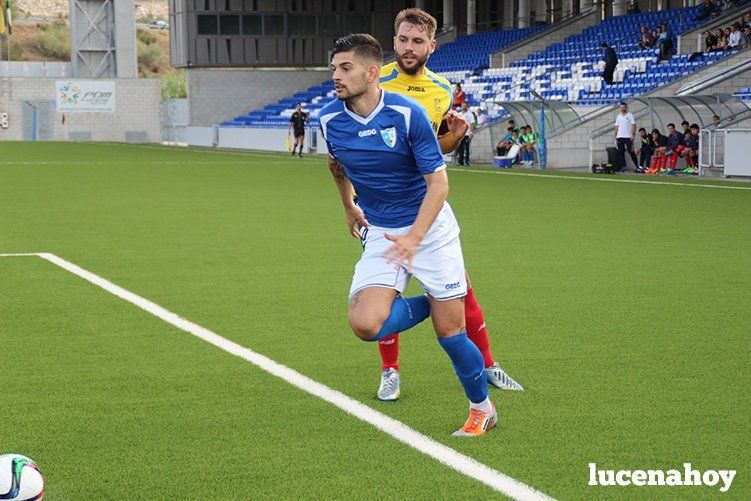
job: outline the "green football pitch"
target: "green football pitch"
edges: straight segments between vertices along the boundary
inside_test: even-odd
[[[117,144],[3,143],[0,147],[0,253],[52,253],[197,324],[330,387],[499,472],[552,496],[561,499],[715,497],[750,499],[751,319],[751,184],[526,171],[450,170],[451,202],[460,223],[466,264],[486,317],[495,359],[527,389],[522,393],[491,391],[499,412],[499,425],[484,437],[470,441],[449,436],[467,418],[467,404],[448,360],[427,321],[401,336],[402,400],[386,405],[375,398],[381,367],[376,345],[357,341],[346,323],[347,291],[361,244],[348,235],[335,187],[323,158]],[[488,499],[501,494],[336,407],[38,257],[0,257],[0,452],[18,452],[34,458],[45,475],[47,499],[256,499],[279,498]],[[716,487],[588,487],[590,462],[604,469],[679,469],[689,461],[697,470],[738,470],[730,491],[722,495]]]

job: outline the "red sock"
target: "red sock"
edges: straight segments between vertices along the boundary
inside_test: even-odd
[[[399,369],[398,359],[399,351],[399,333],[394,333],[378,341],[378,344],[382,360],[382,370],[386,370],[392,368],[398,371]]]
[[[474,295],[473,289],[469,289],[465,298],[465,318],[468,337],[479,349],[483,357],[485,368],[490,367],[494,362],[490,349],[490,344],[485,324],[483,312]]]

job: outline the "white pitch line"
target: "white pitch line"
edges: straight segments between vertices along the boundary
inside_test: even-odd
[[[27,253],[23,254],[0,254],[0,257],[23,256],[38,256],[159,318],[164,321],[256,366],[296,387],[333,405],[353,416],[375,427],[399,441],[425,454],[464,475],[474,479],[497,491],[515,499],[526,500],[551,500],[549,496],[521,482],[454,450],[411,428],[405,424],[375,410],[288,367],[225,338],[107,280],[51,253]]]
[[[532,173],[501,171],[492,171],[472,169],[450,168],[449,170],[453,172],[461,172],[487,174],[505,175],[535,177],[574,180],[582,180],[600,182],[615,182],[654,185],[664,185],[686,187],[740,190],[751,190],[751,187],[729,185],[729,186],[693,183],[678,183],[662,181],[635,180],[627,179],[616,179],[604,177],[593,177],[569,175],[553,175]]]
[[[39,256],[39,254],[37,253],[7,253],[3,254],[0,254],[0,257],[22,257],[35,256]]]

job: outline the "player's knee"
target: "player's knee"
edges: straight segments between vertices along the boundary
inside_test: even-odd
[[[372,314],[366,315],[350,313],[349,318],[350,325],[353,331],[358,338],[364,341],[373,341],[378,335],[385,320],[386,319]]]
[[[353,331],[358,338],[364,341],[371,341],[377,337],[381,329],[383,322],[371,317],[372,318],[360,318],[356,319],[350,318],[350,324]]]

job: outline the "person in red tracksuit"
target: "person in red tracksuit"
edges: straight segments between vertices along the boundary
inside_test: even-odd
[[[652,158],[652,167],[644,173],[651,174],[657,174],[660,170],[665,168],[666,162],[666,155],[668,140],[668,138],[660,133],[658,129],[652,129],[652,135],[654,146],[654,152]]]

